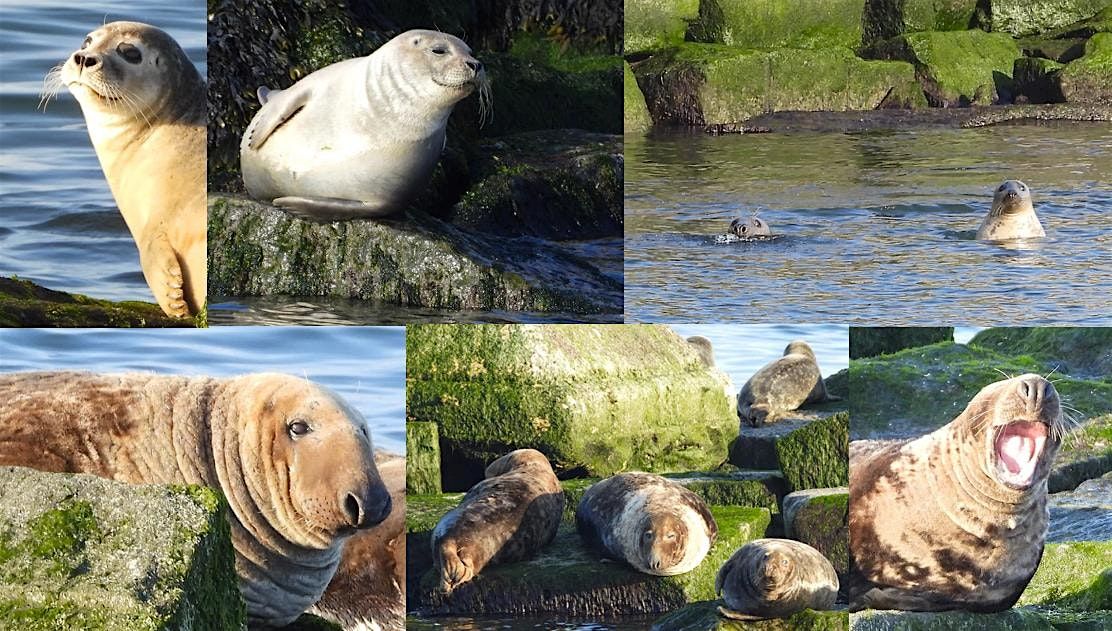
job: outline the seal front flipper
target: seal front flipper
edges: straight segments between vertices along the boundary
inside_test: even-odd
[[[878,586],[862,594],[859,600],[851,599],[849,611],[858,611],[866,608],[873,609],[929,612],[946,611],[961,608],[953,599],[940,599],[922,591]]]
[[[180,260],[171,245],[168,235],[164,232],[158,232],[140,247],[140,259],[145,278],[159,305],[166,314],[172,317],[187,317],[191,315],[184,298],[183,283],[183,275]]]
[[[322,223],[372,217],[380,217],[392,214],[396,210],[381,204],[376,204],[338,198],[324,197],[294,196],[279,197],[273,200],[274,205],[303,219]]]
[[[247,147],[252,150],[258,150],[276,129],[296,115],[308,102],[312,94],[311,89],[299,83],[286,90],[270,90],[264,86],[259,88],[257,94],[263,106],[246,132],[247,140]]]

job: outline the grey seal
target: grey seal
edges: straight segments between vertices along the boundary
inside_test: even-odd
[[[814,352],[807,343],[800,339],[787,344],[783,356],[759,369],[744,385],[737,396],[737,411],[740,422],[755,427],[760,427],[766,422],[808,403],[817,403],[839,399],[828,394]]]
[[[742,620],[773,618],[785,618],[804,609],[826,610],[832,608],[836,600],[839,587],[838,577],[830,561],[814,548],[798,541],[786,539],[756,539],[739,548],[720,569],[716,577],[715,588],[726,604],[718,610],[725,617]]]
[[[1008,240],[1038,238],[1045,237],[1045,232],[1034,210],[1030,190],[1023,182],[1016,180],[1007,180],[996,189],[991,209],[979,227],[976,236],[978,240],[1001,241]]]

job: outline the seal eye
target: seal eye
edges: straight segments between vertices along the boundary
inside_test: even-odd
[[[740,228],[741,232],[747,232],[747,226],[741,226]]]
[[[443,55],[448,53],[447,49],[443,47],[436,47],[431,50],[431,52],[437,55]]]
[[[1002,184],[997,190],[1000,192],[1004,191],[1005,189],[1005,185]]]
[[[288,430],[291,437],[296,438],[306,435],[312,431],[311,426],[306,421],[298,419],[291,422],[288,426]]]
[[[116,50],[128,63],[137,64],[142,61],[142,55],[138,48],[130,44],[122,43],[117,46]]]

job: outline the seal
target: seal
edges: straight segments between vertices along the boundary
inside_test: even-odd
[[[631,472],[616,475],[596,483],[587,489],[577,508],[576,515],[577,530],[587,544],[607,557],[623,561],[644,573],[663,576],[682,574],[693,569],[703,560],[717,536],[717,525],[706,504],[699,496],[677,483],[654,474]]]
[[[64,84],[79,102],[92,143],[117,205],[138,248],[143,274],[158,304],[167,315],[181,317],[198,314],[205,305],[207,276],[206,139],[207,111],[205,82],[175,40],[163,31],[144,23],[115,21],[89,33],[79,49],[61,65],[47,74],[45,100]]]
[[[332,621],[346,629],[378,629],[382,631],[403,631],[405,627],[405,562],[406,558],[405,509],[406,461],[403,457],[380,451],[375,453],[376,466],[391,497],[393,509],[384,521],[376,527],[357,532],[344,543],[340,565],[321,599],[310,612]]]
[[[342,61],[313,72],[285,90],[258,89],[261,105],[241,140],[241,169],[248,194],[310,220],[327,221],[388,215],[399,210],[426,186],[445,144],[447,120],[455,104],[479,88],[481,109],[489,103],[489,83],[482,65],[463,41],[448,34],[427,30],[413,30],[400,34],[366,57]]]
[[[320,598],[338,566],[344,541],[357,530],[380,524],[391,512],[392,502],[375,464],[371,437],[361,416],[328,389],[299,378],[277,374],[255,374],[226,379],[135,374],[109,375],[75,372],[38,372],[0,375],[0,426],[6,438],[0,442],[0,464],[26,466],[53,472],[88,473],[129,483],[196,484],[219,488],[227,499],[237,575],[251,625],[286,626]]]
[[[995,191],[992,207],[978,229],[976,239],[981,240],[1001,241],[1006,240],[1038,238],[1045,237],[1045,232],[1033,208],[1030,189],[1022,182],[1017,180],[1006,180]]]
[[[772,538],[754,540],[739,548],[720,569],[716,577],[715,589],[727,605],[718,609],[724,617],[741,620],[751,620],[771,618],[786,618],[803,609],[827,610],[833,607],[839,587],[838,577],[830,561],[814,548],[798,541]]]
[[[765,222],[755,215],[747,219],[737,218],[732,221],[729,228],[730,233],[741,239],[749,239],[772,236],[770,228]]]
[[[995,612],[1011,608],[1028,584],[1040,561],[1048,525],[1047,479],[1065,427],[1058,394],[1051,383],[1038,375],[1028,374],[987,385],[974,396],[963,412],[947,425],[919,439],[850,447],[849,520],[851,565],[847,588],[851,611],[867,608],[925,611],[963,609],[975,612]]]
[[[715,367],[715,363],[713,347],[711,342],[707,337],[697,335],[686,338],[686,340],[698,354],[702,362],[706,367],[711,368]]]
[[[564,494],[548,460],[541,452],[531,449],[519,449],[500,457],[487,467],[484,479],[470,489],[458,506],[444,515],[434,529],[431,542],[434,568],[440,590],[449,593],[482,572],[489,565],[516,561],[530,557],[553,540],[560,522],[565,502]]]
[[[782,356],[759,369],[743,386],[737,397],[737,411],[740,423],[760,428],[766,421],[770,421],[783,414],[799,408],[804,404],[838,400],[838,398],[828,394],[813,351],[807,343],[799,339],[788,344]]]

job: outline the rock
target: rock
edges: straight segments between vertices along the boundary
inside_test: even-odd
[[[1025,98],[1029,103],[1049,103],[1060,102],[1064,100],[1058,80],[1059,70],[1064,66],[1056,61],[1035,57],[1022,57],[1015,60],[1013,76],[1016,86],[1016,96]]]
[[[889,61],[867,61],[857,58],[850,49],[834,48],[813,50],[777,49],[766,51],[749,50],[718,45],[687,43],[677,49],[656,55],[632,66],[645,95],[647,105],[656,123],[704,126],[743,122],[762,113],[789,110],[822,111],[869,110],[881,107],[908,107],[926,105],[912,68],[908,63]]]
[[[641,54],[682,44],[689,23],[699,17],[700,0],[626,0],[624,8],[624,54],[628,56]]]
[[[325,224],[304,221],[273,207],[243,198],[209,194],[209,295],[291,295],[344,297],[429,308],[621,314],[622,288],[620,281],[604,274],[591,264],[557,247],[527,239],[514,240],[467,233],[421,212],[390,220],[358,220]]]
[[[1065,64],[1081,57],[1084,53],[1086,39],[1082,38],[1056,39],[1049,39],[1042,37],[1033,37],[1017,40],[1025,57],[1040,58],[1057,62],[1061,64]]]
[[[1101,477],[1085,481],[1074,490],[1051,494],[1049,501],[1050,523],[1046,541],[1058,543],[1070,541],[1103,540],[1112,540],[1112,473],[1107,473]]]
[[[85,327],[89,328],[156,327],[182,327],[207,326],[207,315],[203,313],[195,318],[169,318],[157,304],[135,301],[114,302],[48,289],[28,280],[0,276],[0,327]]]
[[[1105,610],[1112,613],[1112,540],[1046,544],[1038,570],[1016,605],[1036,605],[1052,608],[1059,611],[1086,612]]]
[[[624,61],[624,133],[631,134],[644,132],[651,128],[652,120],[646,105],[644,96],[637,84],[636,79],[628,63]]]
[[[1098,104],[1058,103],[1043,105],[1022,105],[986,108],[979,108],[966,120],[961,123],[961,128],[974,128],[1021,120],[1050,121],[1064,120],[1079,121],[1112,121],[1112,104]]]
[[[800,541],[815,548],[832,563],[842,581],[849,571],[848,552],[848,487],[798,490],[785,496],[782,503],[786,537]]]
[[[824,416],[796,410],[796,417],[758,428],[745,427],[729,447],[729,463],[742,469],[778,469],[784,472],[790,489],[820,488],[845,485],[848,474],[845,469],[847,458],[848,441],[842,434],[848,424],[848,416],[845,412]],[[807,458],[801,458],[803,453],[809,454]]]
[[[342,627],[336,624],[317,616],[310,614],[303,614],[293,623],[284,627],[281,627],[281,631],[343,631]]]
[[[1084,56],[1068,64],[1060,73],[1061,89],[1066,101],[1084,103],[1107,103],[1112,101],[1112,33],[1097,33],[1086,43]]]
[[[406,421],[406,445],[407,457],[406,480],[406,492],[420,495],[441,494],[440,453],[437,423]]]
[[[1110,5],[1107,0],[983,0],[987,11],[983,21],[993,32],[1002,32],[1018,37],[1039,33],[1073,24],[1094,16]]]
[[[666,615],[655,621],[651,631],[841,631],[847,628],[848,614],[843,611],[825,611],[805,610],[797,613],[786,619],[772,619],[748,622],[726,619],[719,615],[717,608],[723,604],[720,599],[693,603]]]
[[[970,345],[1010,355],[1028,355],[1056,369],[1056,373],[1063,373],[1076,377],[1099,379],[1112,374],[1112,328],[1094,327],[1008,327],[985,329],[976,334],[970,341]]]
[[[1057,456],[1048,483],[1048,488],[1051,493],[1075,489],[1082,481],[1099,477],[1112,470],[1112,414],[1106,414],[1082,422],[1069,434]]]
[[[850,358],[853,359],[890,354],[904,349],[930,345],[940,342],[953,342],[954,327],[850,327],[849,333],[850,345]]]
[[[878,42],[912,32],[925,31],[959,31],[971,28],[976,18],[977,0],[866,0],[863,15],[863,31],[862,44],[866,47]]]
[[[244,625],[245,611],[238,590],[225,503],[219,492],[208,488],[124,484],[87,475],[52,474],[18,467],[0,467],[0,627],[27,631],[84,628],[118,631],[141,629],[188,629],[239,630]]]
[[[669,327],[654,325],[605,326],[601,325],[547,326],[525,325],[413,325],[407,331],[407,413],[409,420],[437,422],[442,452],[442,480],[447,490],[464,490],[480,479],[487,463],[515,448],[530,447],[543,451],[561,474],[605,476],[628,469],[656,472],[711,469],[720,464],[737,421],[731,400],[726,395],[728,376],[705,366],[696,351]]]
[[[997,613],[973,613],[962,611],[956,611],[936,613],[872,610],[866,610],[849,614],[850,631],[889,631],[895,629],[903,631],[1054,631],[1054,628],[1042,613],[1028,609],[1016,608]]]
[[[856,48],[862,41],[863,4],[861,0],[824,0],[820,2],[801,3],[795,0],[703,0],[700,4],[699,19],[690,25],[687,40],[708,43],[717,43],[746,48],[770,49],[779,48]]]
[[[960,107],[1012,102],[1014,95],[1012,76],[1015,59],[1021,56],[1018,45],[1009,35],[1002,33],[987,33],[977,30],[950,32],[924,32],[910,33],[877,43],[866,51],[866,57],[899,60],[913,63],[930,105],[938,107]]]

